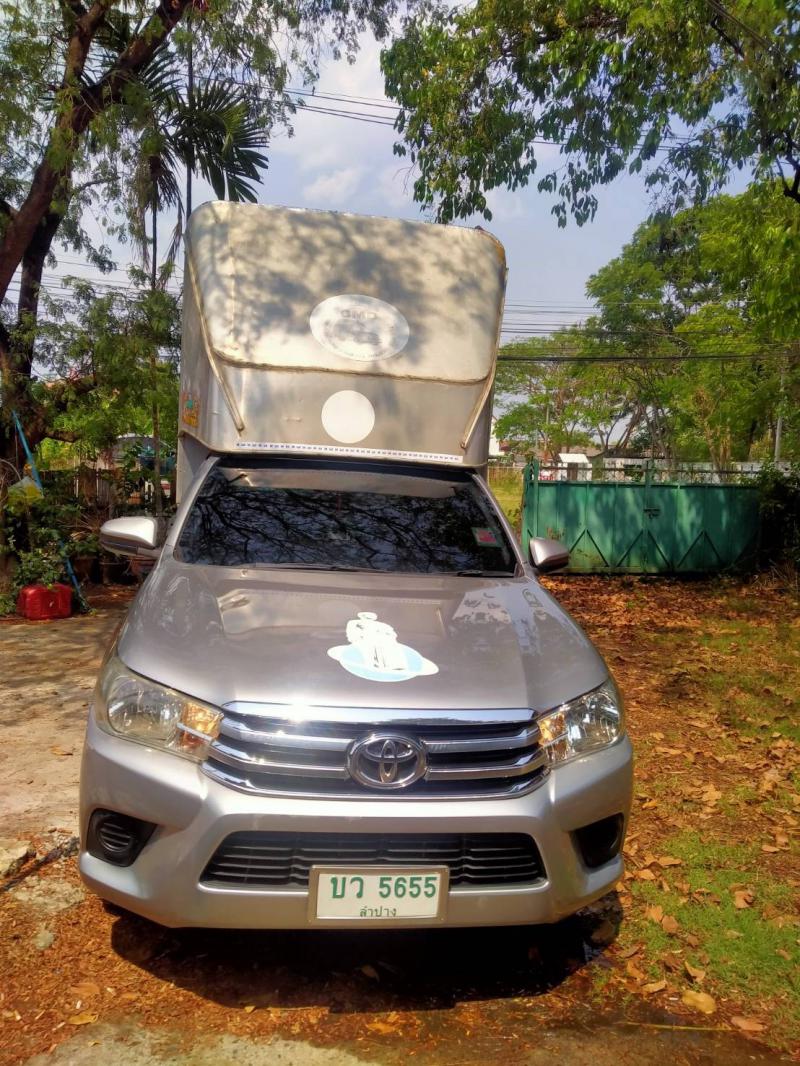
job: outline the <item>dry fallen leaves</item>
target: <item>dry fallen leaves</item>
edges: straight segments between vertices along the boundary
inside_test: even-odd
[[[699,982],[703,980],[706,972],[703,970],[695,967],[687,961],[684,962],[685,969],[691,980]]]
[[[397,1026],[392,1024],[389,1022],[377,1019],[367,1023],[366,1028],[372,1032],[378,1033],[384,1035],[395,1033],[397,1030]]]
[[[681,995],[681,1000],[684,1005],[694,1010],[707,1015],[713,1014],[716,1010],[716,1002],[708,993],[692,990],[687,990]]]
[[[75,1026],[79,1026],[93,1023],[97,1021],[98,1017],[97,1013],[83,1012],[68,1018],[68,1023]]]
[[[732,1024],[739,1029],[745,1032],[749,1032],[756,1033],[765,1031],[767,1027],[756,1019],[751,1017],[739,1016],[733,1016],[731,1019]]]
[[[648,905],[645,910],[645,915],[648,919],[657,923],[657,924],[661,924],[664,916],[663,908],[659,905]]]
[[[701,794],[700,798],[702,803],[708,806],[712,806],[716,804],[718,800],[722,797],[722,792],[717,789],[713,784],[708,784]]]
[[[660,924],[665,933],[669,935],[676,935],[680,929],[679,924],[673,916],[669,915],[665,915],[662,919]]]
[[[755,895],[752,891],[745,889],[739,889],[734,892],[734,905],[736,909],[745,909],[751,906],[755,899]]]
[[[628,959],[640,952],[642,945],[640,944],[635,944],[626,948],[619,950],[617,954],[620,959]]]
[[[100,990],[99,986],[94,982],[86,980],[69,987],[69,993],[78,999],[86,999],[99,994]]]
[[[668,984],[664,978],[660,980],[643,985],[641,989],[642,994],[651,995],[664,990]]]

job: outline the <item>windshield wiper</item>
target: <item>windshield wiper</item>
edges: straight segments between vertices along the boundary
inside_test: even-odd
[[[292,562],[290,563],[273,563],[255,564],[256,568],[263,569],[321,571],[362,572],[376,572],[369,568],[352,566],[347,564],[327,563],[312,563]]]
[[[457,576],[490,577],[512,577],[516,576],[516,571],[483,570],[479,569],[463,569],[456,572]]]

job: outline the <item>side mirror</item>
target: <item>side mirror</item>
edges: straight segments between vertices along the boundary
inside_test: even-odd
[[[531,538],[529,542],[529,554],[532,565],[541,572],[549,572],[566,566],[569,562],[569,550],[558,541],[548,538]]]
[[[108,520],[102,525],[99,538],[101,546],[108,551],[125,556],[154,559],[158,557],[158,523],[156,519],[148,516],[132,516]]]

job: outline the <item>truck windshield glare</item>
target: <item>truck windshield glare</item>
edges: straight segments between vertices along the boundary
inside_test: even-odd
[[[332,465],[322,467],[216,466],[210,473],[195,500],[179,540],[178,557],[188,563],[223,566],[276,566],[426,573],[491,572],[492,576],[514,575],[516,559],[498,518],[469,476],[425,476],[381,470],[355,471]]]

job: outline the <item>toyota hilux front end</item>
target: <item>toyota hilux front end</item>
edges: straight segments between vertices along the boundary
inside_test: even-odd
[[[621,849],[630,806],[632,757],[620,697],[606,666],[583,632],[544,589],[480,477],[469,471],[353,460],[229,456],[205,462],[101,671],[90,715],[81,778],[81,875],[103,897],[165,925],[252,928],[467,926],[554,922],[605,894],[622,875]],[[539,570],[565,560],[551,542],[532,546]],[[136,531],[124,520],[105,535],[132,553]]]

